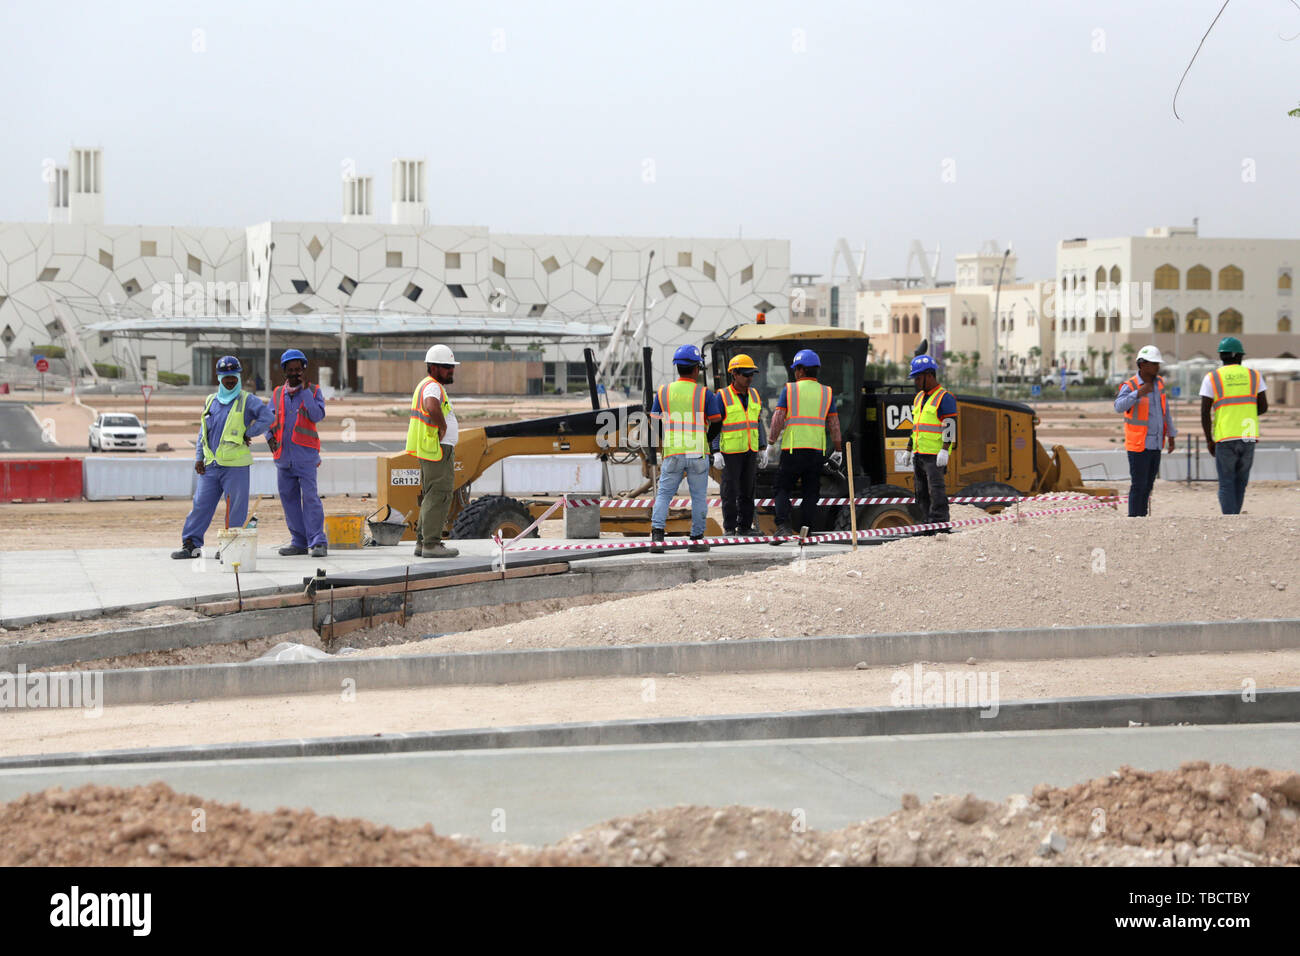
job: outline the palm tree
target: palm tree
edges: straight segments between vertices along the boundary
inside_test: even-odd
[[[1103,364],[1106,375],[1109,376],[1112,370],[1112,359],[1114,355],[1113,351],[1108,350],[1103,352]]]
[[[1029,357],[1035,368],[1036,372],[1041,371],[1040,359],[1042,355],[1042,351],[1040,347],[1035,345],[1029,349]]]
[[[1125,357],[1126,367],[1132,366],[1134,357],[1137,350],[1135,346],[1130,342],[1126,342],[1120,347]]]
[[[1090,373],[1095,375],[1095,363],[1097,358],[1100,353],[1095,347],[1090,347],[1087,349],[1088,361],[1088,369]]]

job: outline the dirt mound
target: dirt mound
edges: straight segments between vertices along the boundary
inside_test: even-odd
[[[1064,789],[1039,784],[1030,796],[1014,795],[999,804],[965,796],[937,796],[925,805],[909,793],[896,813],[834,831],[809,830],[801,810],[685,806],[654,810],[597,824],[543,848],[509,845],[489,846],[470,840],[436,835],[431,826],[410,830],[282,808],[268,814],[177,793],[160,783],[128,789],[88,786],[69,791],[53,788],[0,806],[0,865],[646,865],[650,866],[951,865],[1239,866],[1300,864],[1300,774],[1190,762],[1173,771],[1143,771],[1124,766],[1108,776]]]

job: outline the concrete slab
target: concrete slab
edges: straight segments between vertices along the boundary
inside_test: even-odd
[[[268,812],[285,805],[343,817],[360,817],[402,828],[431,823],[439,833],[458,833],[488,841],[546,843],[609,818],[672,805],[747,805],[787,811],[804,810],[809,828],[832,829],[897,810],[902,794],[965,793],[996,801],[1044,782],[1064,786],[1102,776],[1124,763],[1147,769],[1174,769],[1186,759],[1300,771],[1300,724],[1058,731],[568,748],[303,758],[0,771],[0,801],[54,786],[69,788],[89,783],[127,787],[161,780],[178,791]]]

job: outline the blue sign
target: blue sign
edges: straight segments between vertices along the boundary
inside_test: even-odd
[[[1067,378],[1067,373],[1065,367],[1061,366],[1059,373],[1059,386],[1062,391],[1066,390],[1067,386],[1066,382]]]
[[[45,356],[42,354],[35,354],[32,356],[34,365],[45,359]]]
[[[1041,385],[1035,383],[1031,388],[1031,395],[1034,397],[1039,397],[1041,394]]]
[[[1176,385],[1171,388],[1171,393],[1173,398],[1179,398],[1181,393],[1181,387]]]

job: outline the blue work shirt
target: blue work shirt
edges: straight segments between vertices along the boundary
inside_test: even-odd
[[[244,420],[246,434],[250,439],[266,433],[274,421],[274,412],[271,406],[249,392],[245,405]],[[205,428],[209,447],[214,453],[218,446],[230,410],[239,400],[237,396],[228,406],[214,399],[211,403],[205,421],[201,423],[201,436]],[[196,443],[196,461],[203,461],[203,445],[201,437]]]
[[[285,422],[281,438],[283,449],[277,461],[277,466],[287,468],[296,463],[309,463],[314,464],[320,460],[319,450],[300,445],[293,441],[293,424],[297,419],[299,407],[303,410],[305,417],[314,423],[320,422],[325,416],[325,408],[323,398],[317,386],[306,384],[295,394],[291,395],[286,392],[284,398],[284,408]]]
[[[1159,390],[1153,387],[1152,391],[1141,399],[1148,403],[1147,429],[1144,448],[1148,450],[1161,448],[1166,432],[1166,425],[1159,398]],[[1136,391],[1126,383],[1121,388],[1114,403],[1115,412],[1122,414],[1126,412],[1140,400]],[[1167,425],[1167,437],[1176,437],[1178,433],[1171,415]]]

